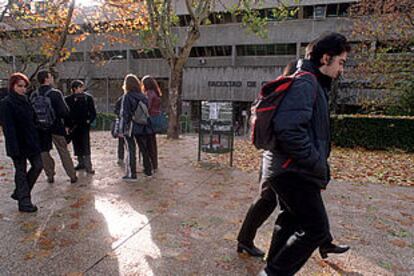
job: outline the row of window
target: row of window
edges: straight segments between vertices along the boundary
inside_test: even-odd
[[[291,43],[287,44],[279,44],[245,45],[236,45],[236,52],[237,56],[266,56],[289,55],[296,55],[296,43]],[[190,57],[223,57],[232,55],[232,46],[228,45],[223,46],[211,46],[193,47],[190,53]],[[120,59],[127,59],[127,50],[121,51],[103,51],[95,53],[91,53],[91,59],[103,60]],[[150,49],[146,50],[129,50],[133,59],[153,59],[162,58],[162,55],[159,49]],[[78,52],[70,54],[68,61],[77,62],[84,61],[84,57],[83,53]]]
[[[349,15],[349,9],[352,3],[336,3],[334,4],[307,6],[295,7],[291,7],[284,11],[274,8],[263,9],[257,10],[259,17],[266,19],[269,21],[278,21],[284,19],[304,19],[332,17],[345,17]],[[233,14],[229,12],[217,12],[211,14],[205,22],[205,24],[217,24],[238,23],[242,23],[243,13]],[[179,26],[189,26],[191,19],[190,15],[178,15],[179,22]]]

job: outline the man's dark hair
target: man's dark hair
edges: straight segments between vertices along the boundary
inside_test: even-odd
[[[37,75],[37,79],[39,83],[40,84],[44,84],[45,81],[51,73],[49,70],[40,70]]]
[[[328,33],[321,36],[313,42],[313,48],[310,54],[310,59],[317,67],[322,65],[320,61],[324,54],[326,54],[332,57],[340,55],[345,52],[350,52],[351,48],[349,43],[346,38],[346,37],[341,34],[337,33]]]
[[[84,84],[81,80],[75,80],[71,82],[71,88],[72,92],[76,89],[85,85]]]

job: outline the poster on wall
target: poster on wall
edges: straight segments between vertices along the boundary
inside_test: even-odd
[[[230,162],[232,166],[232,156],[234,139],[233,118],[233,106],[231,102],[215,102],[203,101],[201,104],[201,116],[199,136],[199,162],[201,158],[201,152],[212,153],[230,153]]]

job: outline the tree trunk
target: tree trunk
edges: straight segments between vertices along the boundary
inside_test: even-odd
[[[181,88],[183,73],[183,65],[177,65],[177,61],[176,63],[170,65],[170,75],[168,88],[169,94],[169,104],[168,113],[169,121],[167,133],[167,139],[178,139],[180,130],[179,127],[179,113],[181,102]]]

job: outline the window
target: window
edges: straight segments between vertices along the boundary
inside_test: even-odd
[[[325,18],[326,14],[326,7],[327,9],[326,5],[318,5],[320,6],[315,6],[314,9],[314,19],[321,19]]]
[[[84,61],[84,54],[81,52],[73,52],[75,53],[71,53],[69,57],[66,61],[73,62],[80,62]]]
[[[0,62],[3,62],[8,64],[12,64],[13,62],[13,57],[11,56],[1,56],[0,58]]]
[[[334,17],[338,16],[338,4],[329,4],[328,6],[327,4],[326,15],[328,17]]]
[[[287,55],[296,55],[296,44],[294,43],[291,43],[287,44],[273,44],[251,45],[240,45],[236,46],[236,51],[238,56],[264,56]]]
[[[314,11],[314,7],[312,6],[304,6],[303,9],[303,18],[306,19],[313,18]]]
[[[190,57],[208,57],[227,56],[231,56],[232,52],[232,47],[230,46],[205,46],[203,47],[194,47],[192,48],[190,53]]]
[[[341,3],[343,4],[339,4],[338,16],[343,17],[348,16],[349,13],[350,3]]]
[[[132,57],[135,59],[157,59],[162,58],[162,55],[159,49],[142,49],[138,50],[131,50]]]
[[[179,20],[179,26],[183,27],[184,26],[189,26],[190,24],[191,19],[190,15],[180,15],[178,16]]]

